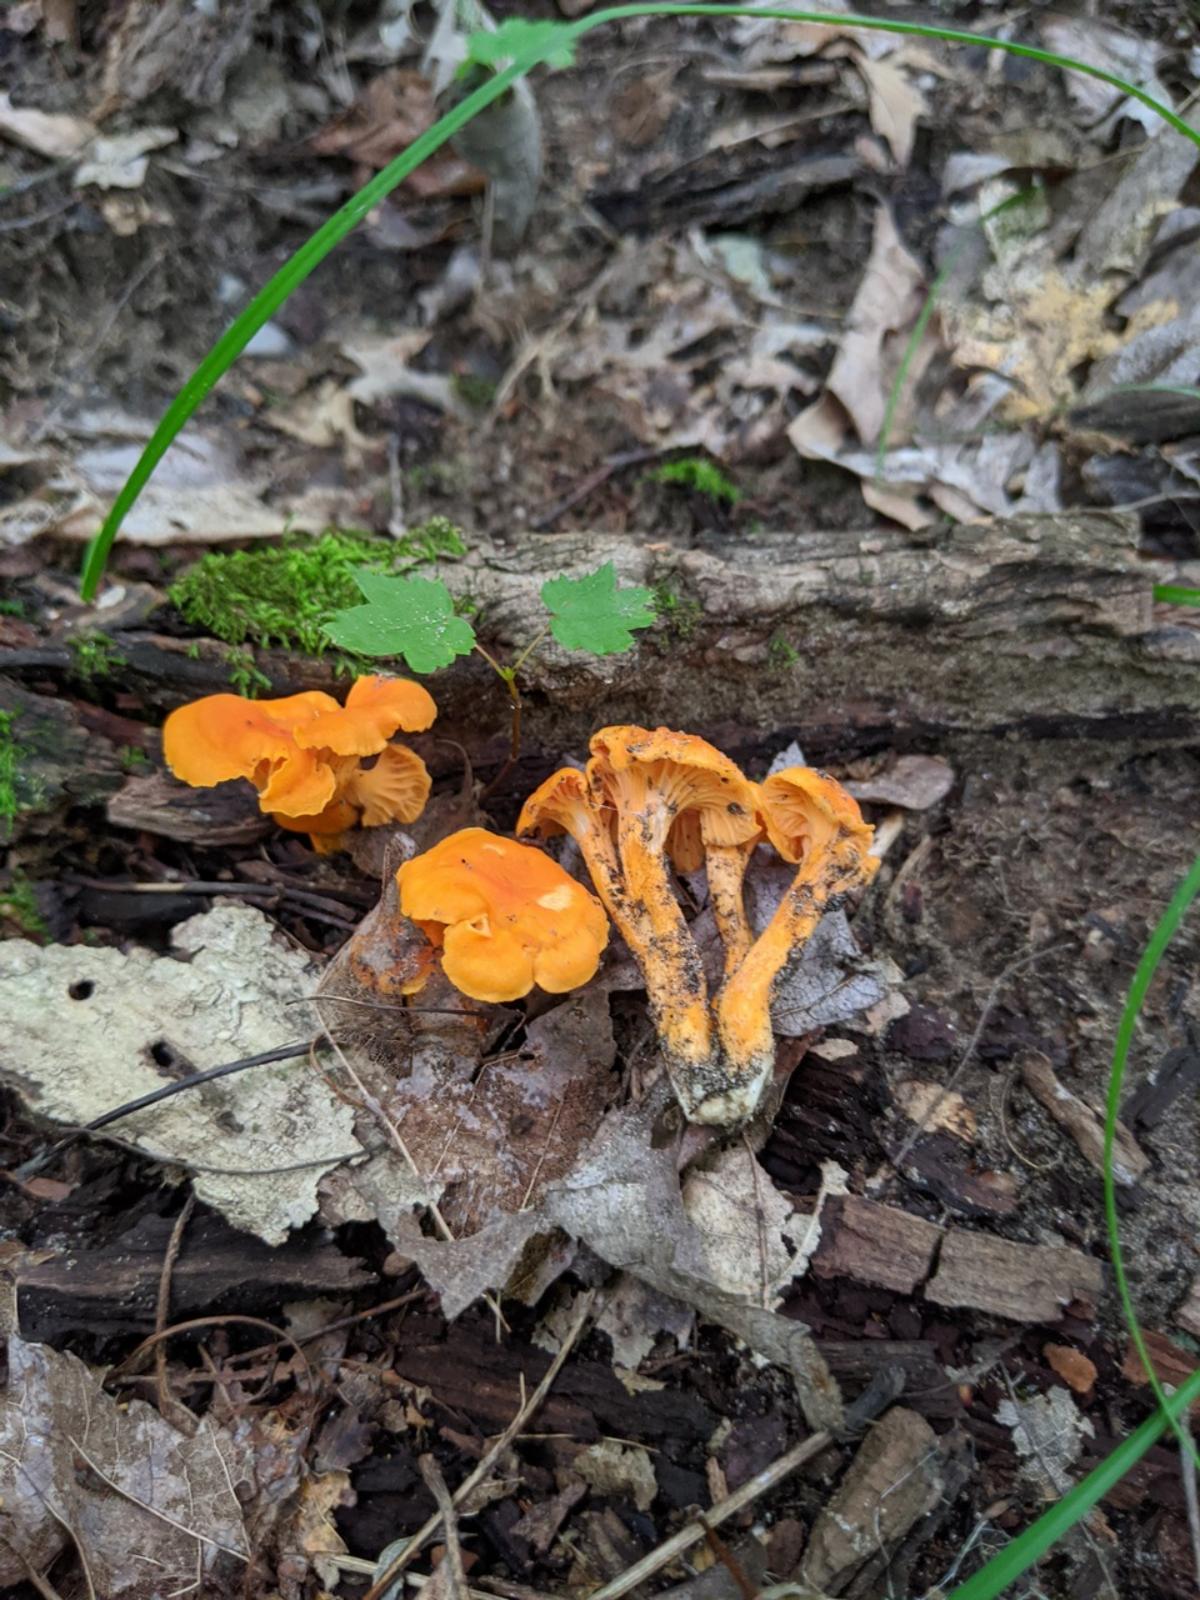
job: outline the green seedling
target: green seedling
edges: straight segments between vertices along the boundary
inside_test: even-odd
[[[510,755],[486,792],[493,790],[518,761],[521,738],[522,704],[518,683],[519,672],[548,635],[565,649],[602,656],[627,652],[634,644],[634,632],[651,626],[657,618],[652,595],[646,588],[619,586],[612,562],[580,578],[561,576],[546,581],[540,592],[550,618],[512,663],[503,663],[479,642],[472,622],[458,610],[446,585],[439,580],[393,577],[362,568],[354,576],[366,602],[335,614],[324,629],[332,642],[360,657],[401,658],[414,673],[428,674],[450,665],[457,658],[473,652],[481,656],[505,685],[511,704]]]
[[[647,475],[651,480],[664,485],[690,490],[716,504],[732,507],[743,497],[743,493],[713,462],[701,457],[684,457],[661,466]]]
[[[112,639],[104,632],[86,632],[67,636],[67,645],[71,653],[73,669],[77,677],[88,684],[95,684],[112,676],[116,669],[126,664],[126,659],[116,648]]]

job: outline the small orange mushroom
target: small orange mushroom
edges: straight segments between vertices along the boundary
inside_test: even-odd
[[[715,1005],[724,1065],[731,1081],[724,1093],[707,1108],[710,1121],[737,1121],[755,1107],[774,1065],[774,1042],[770,1016],[771,997],[777,979],[809,939],[832,899],[871,880],[880,863],[869,854],[874,830],[863,821],[858,805],[834,779],[809,767],[791,767],[764,780],[759,789],[761,814],[768,838],[784,859],[799,864],[798,874],[768,924],[725,983]]]
[[[493,1003],[512,1001],[526,995],[536,985],[551,993],[562,993],[586,983],[595,974],[609,934],[603,906],[551,858],[540,851],[478,828],[467,828],[447,837],[427,852],[401,865],[396,875],[402,913],[418,925],[441,954],[443,971],[457,989],[472,998]]]
[[[419,684],[369,675],[355,681],[344,707],[323,691],[310,691],[276,700],[252,701],[229,693],[205,697],[171,713],[163,728],[166,763],[179,779],[194,786],[210,786],[239,777],[250,780],[258,791],[260,808],[286,828],[308,833],[318,852],[339,848],[342,834],[359,822],[367,826],[416,820],[428,798],[431,780],[423,762],[411,750],[387,743],[398,728],[420,732],[437,716],[434,701]],[[372,766],[364,767],[360,758],[378,757]]]

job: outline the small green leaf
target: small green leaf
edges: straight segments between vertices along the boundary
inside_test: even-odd
[[[415,673],[431,673],[473,650],[475,633],[468,621],[455,614],[451,596],[443,582],[416,578],[397,578],[368,569],[360,569],[353,574],[368,603],[336,612],[324,629],[334,643],[343,649],[367,656],[401,656]]]
[[[634,642],[631,630],[647,628],[656,621],[651,591],[641,587],[618,588],[612,561],[578,580],[563,576],[548,581],[542,586],[541,597],[553,617],[549,628],[557,642],[567,649],[602,655],[621,653],[631,648]]]
[[[511,17],[494,30],[482,30],[472,33],[467,40],[467,63],[495,69],[508,61],[536,54],[552,69],[571,67],[575,58],[574,45],[570,28],[565,24],[549,20],[531,20]]]

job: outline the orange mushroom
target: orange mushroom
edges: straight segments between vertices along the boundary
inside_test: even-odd
[[[774,1042],[769,1008],[775,983],[812,934],[832,899],[870,880],[880,864],[870,853],[874,830],[864,822],[857,804],[835,780],[809,767],[791,767],[764,780],[759,789],[761,815],[769,840],[786,860],[800,864],[795,879],[768,924],[725,983],[715,1006],[724,1067],[729,1081],[724,1093],[706,1107],[705,1121],[735,1121],[747,1115],[757,1103],[774,1065]]]
[[[205,697],[171,713],[163,728],[166,763],[179,779],[194,786],[210,786],[239,777],[250,780],[258,791],[260,808],[286,828],[309,833],[315,848],[323,853],[339,847],[343,833],[360,821],[365,826],[416,820],[427,800],[431,783],[423,762],[411,750],[387,743],[398,728],[420,732],[437,716],[434,701],[420,685],[371,675],[356,680],[343,707],[330,695],[315,690],[275,700],[253,701],[229,693]],[[364,766],[360,758],[378,757],[372,766]]]
[[[402,913],[416,923],[440,952],[445,975],[463,994],[482,1001],[501,1003],[523,997],[536,985],[551,993],[565,992],[589,981],[596,971],[608,937],[608,924],[602,906],[548,855],[477,827],[454,833],[423,854],[401,865],[396,875]]]

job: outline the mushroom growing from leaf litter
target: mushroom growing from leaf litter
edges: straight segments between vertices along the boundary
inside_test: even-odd
[[[396,875],[402,913],[416,923],[440,952],[444,973],[460,992],[483,1002],[502,1003],[522,998],[536,985],[551,993],[562,993],[587,983],[594,976],[608,938],[608,923],[601,905],[554,860],[538,850],[479,828],[467,828],[447,837],[430,850],[401,865]]]
[[[315,848],[324,854],[340,847],[342,835],[355,825],[376,826],[390,821],[411,822],[424,810],[431,782],[423,761],[412,751],[389,742],[397,730],[425,731],[436,718],[436,705],[424,687],[409,681],[368,675],[355,680],[343,708],[332,695],[314,690],[275,700],[250,700],[230,693],[208,696],[177,709],[167,718],[163,731],[164,756],[175,777],[198,788],[240,778],[249,779],[258,791],[260,808],[287,829],[308,833]]]
[[[642,972],[669,1074],[684,1113],[694,1122],[731,1126],[752,1115],[772,1074],[775,1054],[769,1007],[776,982],[797,958],[831,900],[870,879],[877,865],[869,855],[872,833],[854,802],[834,780],[809,768],[791,768],[755,787],[726,756],[701,739],[669,730],[621,726],[602,729],[591,741],[592,758],[584,775],[570,768],[555,773],[524,803],[517,834],[568,832],[578,844],[595,886]],[[702,849],[715,920],[725,948],[725,983],[711,1006],[701,956],[673,891],[667,857],[685,871],[697,867]],[[753,939],[743,901],[743,880],[749,858],[764,833],[784,858],[800,865],[795,881],[760,938]]]

